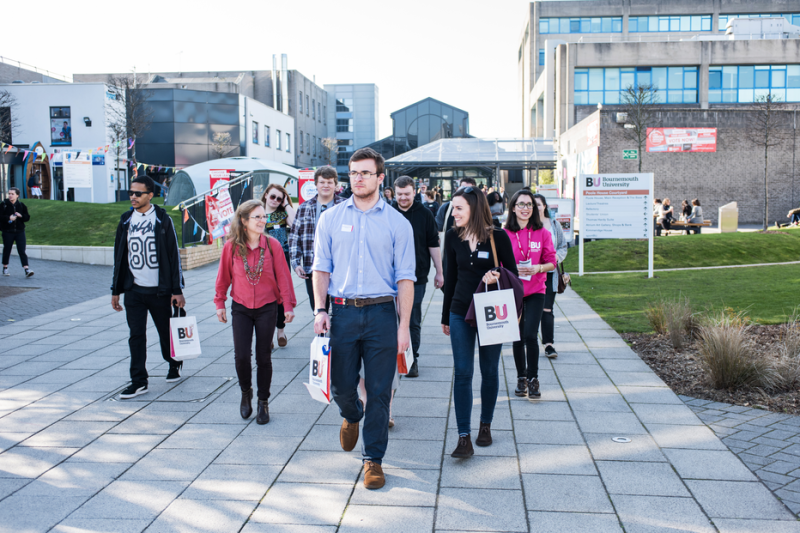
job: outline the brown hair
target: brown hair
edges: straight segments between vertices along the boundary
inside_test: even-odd
[[[233,242],[234,253],[238,252],[242,257],[246,256],[247,250],[247,236],[246,229],[242,220],[249,217],[254,210],[259,207],[263,207],[262,203],[257,200],[248,200],[239,205],[231,222],[231,229],[227,240]]]
[[[408,176],[401,176],[395,180],[394,184],[394,188],[403,188],[411,186],[413,189],[414,185],[414,182],[412,178]]]
[[[333,179],[335,184],[338,184],[338,173],[332,166],[326,165],[317,169],[314,174],[314,183],[317,184],[318,178]]]
[[[389,186],[388,186],[386,187],[385,187],[383,192],[384,196],[384,198],[386,197],[385,195],[387,191],[391,192],[391,199],[394,200],[395,196],[395,192],[393,188]]]
[[[433,190],[426,190],[425,195],[428,198],[434,201],[436,194]]]
[[[514,194],[509,202],[508,211],[508,217],[504,227],[513,232],[521,231],[515,210],[515,208],[520,196],[525,196],[529,197],[532,204],[532,213],[526,227],[533,230],[541,229],[543,226],[535,200],[534,194],[530,191],[525,189],[520,189]]]
[[[384,167],[385,160],[381,154],[371,148],[365,147],[354,152],[349,161],[349,163],[370,159],[372,159],[375,163],[377,175],[384,174],[385,165]]]
[[[456,228],[457,234],[462,240],[466,240],[470,235],[474,236],[479,242],[487,242],[490,238],[493,227],[492,216],[485,196],[476,188],[467,187],[456,191],[451,198],[462,197],[469,204],[470,210],[470,216],[466,226]]]
[[[15,187],[10,187],[9,190],[9,192],[14,191],[17,195],[18,197],[21,196],[21,193],[19,188]]]
[[[692,203],[693,206],[701,206],[699,199],[695,198],[696,199],[693,199],[691,203]]]
[[[284,197],[288,199],[288,205],[294,207],[291,198],[288,192],[283,186],[276,184],[271,184],[267,186],[267,187],[261,198],[261,205],[266,208],[266,200],[269,193],[271,189],[276,189],[284,195]],[[275,211],[285,211],[284,205],[280,205]]]

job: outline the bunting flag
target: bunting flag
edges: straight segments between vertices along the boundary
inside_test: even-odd
[[[129,143],[128,149],[131,150],[133,147],[135,143],[135,140],[131,138],[128,139]]]
[[[184,210],[183,215],[183,221],[185,224],[188,220],[189,218],[189,215],[188,210]]]

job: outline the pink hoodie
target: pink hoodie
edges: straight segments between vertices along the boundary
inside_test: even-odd
[[[509,236],[518,266],[521,261],[531,260],[531,265],[550,263],[556,265],[556,256],[550,232],[545,228],[534,230],[525,228],[517,232],[513,232],[508,229],[504,229]],[[545,293],[546,272],[531,276],[530,280],[521,280],[524,288],[524,296],[540,293]]]

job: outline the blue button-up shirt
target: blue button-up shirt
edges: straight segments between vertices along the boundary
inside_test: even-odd
[[[416,261],[412,227],[402,214],[389,206],[382,198],[370,210],[362,211],[355,206],[353,196],[346,201],[325,211],[321,216],[316,228],[313,270],[331,273],[328,292],[332,297],[349,298],[370,298],[397,295],[397,282],[401,280],[416,281],[415,273]]]

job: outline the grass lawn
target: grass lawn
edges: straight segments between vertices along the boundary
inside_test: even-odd
[[[25,200],[31,219],[26,225],[26,236],[28,245],[79,246],[113,246],[117,227],[121,214],[130,209],[130,201],[105,204],[94,204],[90,203],[36,200]],[[172,218],[180,242],[181,236],[180,211],[174,212],[171,206],[166,209]],[[155,198],[153,202],[163,206],[163,198]]]
[[[654,269],[750,264],[795,261],[800,260],[800,231],[783,231],[714,234],[661,237],[656,239],[654,245]],[[647,270],[647,241],[623,240],[599,240],[586,243],[584,263],[586,272],[638,270]],[[578,272],[578,247],[572,247],[564,264],[567,272]]]
[[[652,332],[643,311],[648,303],[661,298],[676,299],[681,295],[687,297],[696,311],[728,307],[738,310],[747,309],[750,318],[764,324],[775,324],[785,322],[795,306],[800,304],[797,296],[800,292],[800,266],[795,265],[691,271],[660,272],[652,279],[647,279],[646,274],[630,273],[587,275],[582,277],[572,274],[572,286],[580,296],[618,332]],[[626,241],[613,241],[618,245],[624,245]]]

